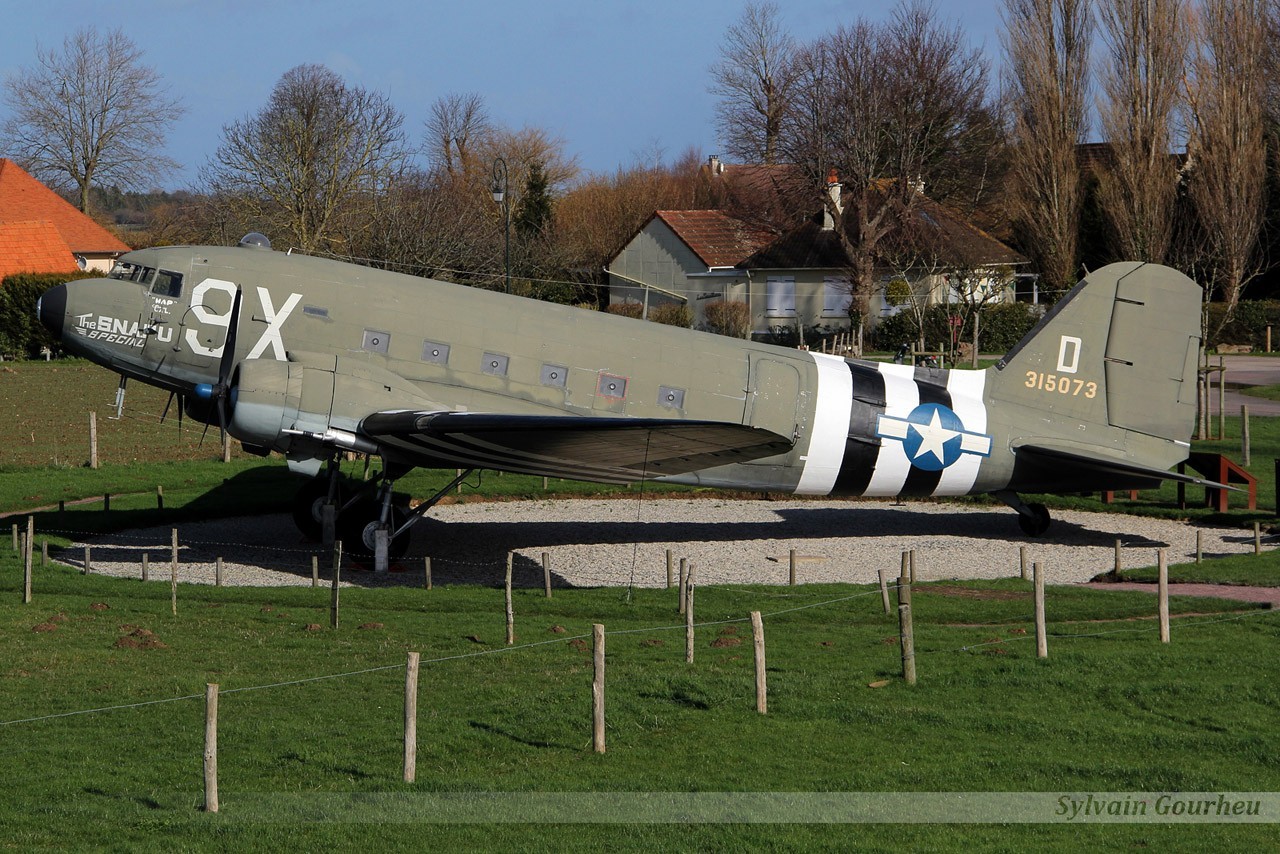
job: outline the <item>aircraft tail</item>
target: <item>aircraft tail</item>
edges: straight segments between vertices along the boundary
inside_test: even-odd
[[[1014,443],[1069,453],[1086,450],[1162,470],[1184,460],[1196,419],[1202,288],[1186,276],[1168,267],[1140,262],[1121,262],[1093,271],[1051,309],[1036,327],[987,374],[991,396],[1043,415],[1014,423]]]

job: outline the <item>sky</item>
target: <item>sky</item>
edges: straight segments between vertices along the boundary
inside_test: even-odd
[[[260,110],[282,74],[301,63],[322,63],[350,83],[385,94],[404,115],[407,135],[418,144],[433,101],[451,93],[480,93],[495,123],[514,129],[536,125],[560,137],[585,171],[607,173],[658,152],[670,161],[693,146],[706,156],[718,152],[709,72],[726,29],[740,18],[747,0],[648,0],[642,3],[617,3],[606,0],[485,0],[481,2],[422,0],[257,0],[46,0],[11,4],[0,32],[0,77],[35,64],[37,49],[60,48],[64,38],[83,25],[106,31],[119,27],[132,39],[187,111],[171,127],[164,152],[183,166],[162,188],[192,187],[199,169],[218,146],[223,126]],[[794,38],[806,42],[860,18],[885,20],[894,0],[781,0],[781,19]],[[999,63],[999,0],[935,0],[939,15],[962,26],[973,47],[985,51],[995,69]]]

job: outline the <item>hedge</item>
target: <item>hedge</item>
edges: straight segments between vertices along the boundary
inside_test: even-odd
[[[45,347],[56,354],[60,352],[60,344],[39,321],[36,311],[36,302],[48,288],[76,279],[101,277],[101,273],[91,272],[55,274],[15,274],[0,280],[0,354],[9,359],[38,358]]]

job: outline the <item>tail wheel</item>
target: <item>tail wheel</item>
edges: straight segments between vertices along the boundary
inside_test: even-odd
[[[1019,513],[1018,520],[1021,530],[1029,536],[1038,537],[1044,534],[1050,526],[1051,518],[1048,510],[1045,505],[1036,503],[1027,505],[1030,515]]]

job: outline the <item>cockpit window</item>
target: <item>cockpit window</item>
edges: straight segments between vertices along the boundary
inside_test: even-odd
[[[182,274],[175,272],[159,270],[151,287],[151,294],[167,297],[176,298],[181,296],[182,284]]]
[[[156,270],[152,268],[125,262],[117,262],[109,274],[110,278],[146,284],[150,284]]]

